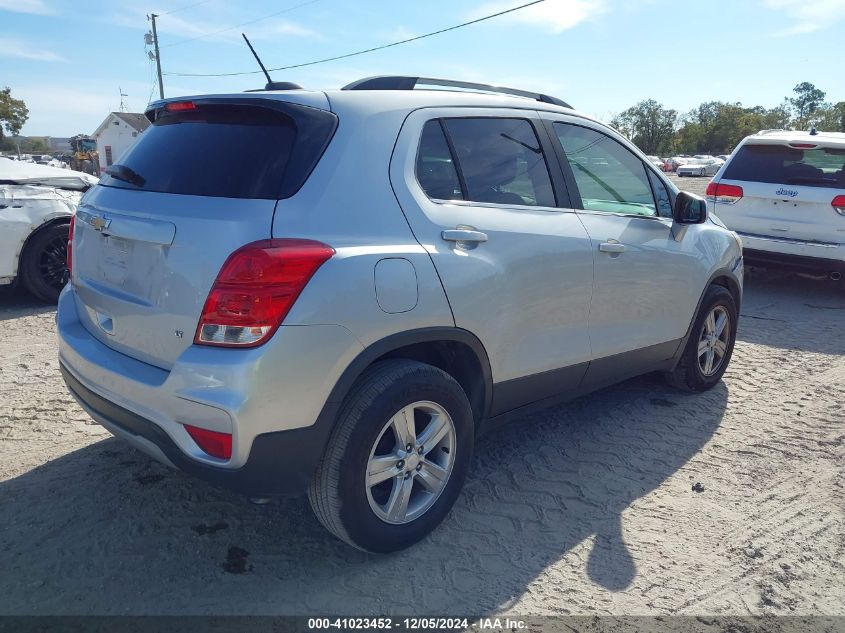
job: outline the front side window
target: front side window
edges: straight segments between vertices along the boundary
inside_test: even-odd
[[[574,176],[581,197],[583,209],[588,210],[639,216],[657,216],[658,212],[645,167],[638,157],[617,141],[599,132],[579,126],[556,122],[554,127]]]
[[[554,207],[556,202],[545,158],[537,136],[531,123],[525,119],[503,118],[456,118],[442,120],[451,143],[465,189],[464,199],[481,203]]]

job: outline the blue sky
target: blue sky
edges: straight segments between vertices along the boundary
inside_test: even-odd
[[[547,0],[537,6],[425,40],[344,60],[273,74],[275,80],[290,80],[312,88],[334,88],[361,77],[378,74],[425,75],[494,83],[546,92],[567,100],[578,109],[605,120],[641,99],[652,98],[682,113],[707,100],[739,101],[746,105],[776,106],[800,81],[809,81],[826,91],[829,101],[845,100],[840,32],[845,24],[845,0]],[[10,85],[14,95],[25,100],[31,112],[23,134],[63,136],[92,132],[109,111],[118,109],[120,86],[132,111],[142,111],[153,92],[153,66],[145,52],[146,12],[161,12],[158,24],[164,73],[205,73],[250,71],[258,69],[239,35],[245,30],[269,67],[300,63],[375,46],[436,30],[523,3],[527,0],[429,0],[425,2],[378,0],[205,0],[0,0],[0,86]],[[164,75],[166,96],[243,90],[264,85],[260,75],[217,78]]]

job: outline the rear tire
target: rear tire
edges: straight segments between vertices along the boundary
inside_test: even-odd
[[[738,316],[736,303],[732,294],[726,287],[712,284],[707,291],[692,326],[689,338],[680,360],[674,370],[666,374],[667,381],[673,386],[684,391],[699,392],[710,389],[720,381],[730,361],[735,342]],[[726,320],[722,326],[722,319]]]
[[[308,491],[309,501],[319,521],[338,538],[361,550],[382,553],[397,551],[414,544],[436,528],[449,512],[463,485],[473,452],[474,434],[473,414],[465,393],[452,376],[434,366],[403,359],[391,359],[373,365],[358,380],[342,409],[323,458]],[[409,452],[396,427],[410,418],[411,434],[406,436],[413,447]],[[392,500],[405,498],[404,513]],[[412,412],[408,418],[403,416],[403,410]]]
[[[49,303],[56,303],[60,293],[69,278],[67,263],[68,224],[55,224],[39,230],[30,238],[20,260],[20,275],[22,283],[29,293],[39,300]]]

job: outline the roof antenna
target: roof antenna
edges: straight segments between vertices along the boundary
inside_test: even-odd
[[[812,136],[814,136],[818,134],[817,130],[815,126],[812,126],[810,132],[808,133]]]
[[[271,78],[268,72],[246,35],[242,32],[242,36],[259,65],[267,80],[267,83],[264,90],[289,90],[302,89],[301,86],[292,82],[274,82]]]

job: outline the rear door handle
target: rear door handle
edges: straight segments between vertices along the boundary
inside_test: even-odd
[[[442,240],[458,242],[472,242],[476,243],[485,242],[488,240],[487,234],[479,231],[466,229],[454,229],[450,230],[445,230],[441,232]]]
[[[621,253],[625,251],[625,245],[615,241],[600,243],[599,248],[600,252],[615,253]]]

